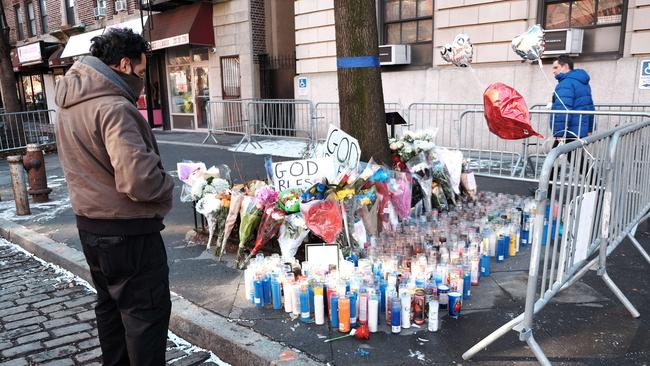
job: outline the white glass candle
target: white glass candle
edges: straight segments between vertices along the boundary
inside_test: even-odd
[[[377,295],[371,295],[368,302],[368,325],[369,331],[373,333],[377,332],[378,328],[378,323],[379,301]]]

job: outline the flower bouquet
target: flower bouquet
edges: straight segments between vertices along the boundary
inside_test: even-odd
[[[229,209],[225,221],[222,238],[221,242],[217,242],[219,246],[220,244],[219,255],[220,260],[225,250],[226,244],[228,240],[236,222],[245,196],[240,189],[235,189],[234,186],[231,192]]]
[[[333,243],[342,230],[342,220],[340,207],[334,200],[315,200],[301,205],[301,210],[304,216],[308,228],[316,235],[321,238],[327,243]]]
[[[434,140],[437,134],[437,129],[432,130],[424,130],[415,132],[411,131],[407,131],[399,138],[393,138],[389,139],[389,147],[393,156],[392,160],[396,169],[403,170],[408,167],[407,162],[422,153],[427,156],[432,152],[435,147]]]
[[[309,231],[302,213],[300,212],[286,216],[284,221],[281,225],[279,231],[278,240],[282,255],[283,262],[292,262],[294,257],[298,250],[298,249],[308,235]]]
[[[229,210],[230,203],[229,184],[225,179],[209,177],[205,185],[201,184],[204,190],[200,193],[200,197],[197,202],[196,207],[197,212],[205,216],[208,222],[209,236],[207,245],[207,249],[210,249],[212,240],[215,230],[221,234],[225,225],[225,221]]]
[[[269,206],[264,210],[258,230],[255,242],[255,245],[244,262],[244,267],[249,261],[255,255],[273,238],[277,236],[281,226],[285,219],[285,212],[281,209],[271,206]]]
[[[397,172],[395,178],[390,179],[388,186],[390,199],[394,207],[399,218],[402,220],[409,216],[411,207],[411,192],[412,178],[409,174]]]
[[[300,189],[294,188],[290,188],[281,192],[278,196],[278,207],[283,210],[286,214],[290,214],[295,213],[300,211],[300,205],[301,201],[300,199],[302,192]]]
[[[254,232],[257,228],[260,222],[262,214],[262,210],[258,206],[254,197],[248,196],[244,196],[241,205],[240,213],[239,244],[236,261],[238,266],[243,258],[244,253],[253,236]]]
[[[430,214],[432,210],[431,203],[432,187],[433,177],[431,168],[424,154],[420,153],[408,161],[407,165],[413,176],[419,184],[420,187],[424,196],[424,205],[426,213]]]
[[[377,237],[378,233],[379,200],[376,190],[376,187],[373,186],[355,197],[359,205],[358,213],[362,220],[365,228],[368,235]]]
[[[464,161],[462,165],[461,182],[460,187],[461,185],[461,191],[465,196],[469,198],[470,201],[475,201],[477,196],[477,186],[474,174],[469,168],[469,161]]]

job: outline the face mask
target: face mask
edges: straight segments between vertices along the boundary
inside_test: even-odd
[[[134,73],[133,72],[129,74],[119,72],[118,74],[122,79],[129,87],[135,99],[139,98],[144,88],[144,80]]]

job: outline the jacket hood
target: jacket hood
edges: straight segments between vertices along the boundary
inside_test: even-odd
[[[572,70],[567,73],[562,73],[557,75],[556,78],[559,81],[561,81],[568,78],[573,79],[583,84],[588,84],[590,80],[590,77],[585,70],[581,69],[576,69]]]
[[[117,73],[97,58],[92,56],[84,56],[74,64],[64,77],[57,84],[55,90],[55,101],[56,105],[62,108],[67,108],[85,101],[96,98],[106,96],[121,96],[127,98],[130,102],[135,103],[138,97],[134,95],[130,88]]]

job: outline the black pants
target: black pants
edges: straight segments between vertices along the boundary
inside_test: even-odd
[[[101,236],[78,230],[86,259],[90,267],[92,277],[97,293],[97,303],[95,307],[100,345],[102,350],[103,366],[115,365],[164,365],[167,333],[171,308],[166,250],[160,233],[132,236]]]

